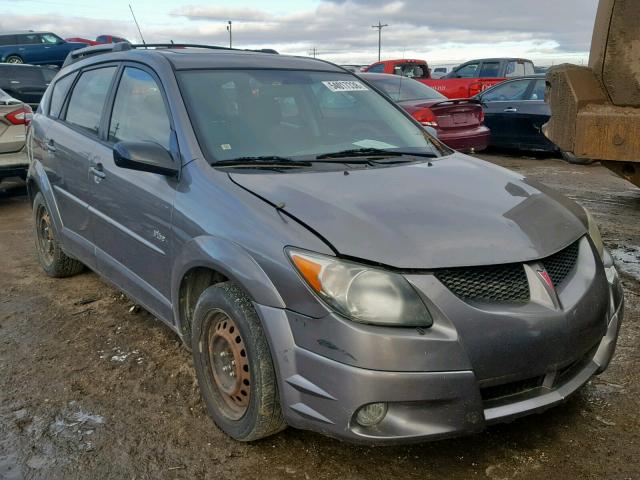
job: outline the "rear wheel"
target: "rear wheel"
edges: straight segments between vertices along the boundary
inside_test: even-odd
[[[249,441],[260,439],[278,432],[286,427],[281,410],[274,368],[269,349],[260,321],[250,301],[241,289],[230,282],[225,282],[207,288],[202,294],[195,308],[192,330],[192,341],[194,364],[203,399],[210,415],[221,429],[236,440]]]
[[[36,247],[39,262],[46,273],[50,276],[59,278],[72,276],[81,272],[85,266],[82,263],[68,256],[63,252],[58,240],[55,235],[53,227],[50,213],[41,193],[39,191],[35,197],[33,205],[34,222]]]
[[[576,157],[576,155],[570,152],[562,151],[561,154],[562,158],[569,163],[573,164],[582,165],[588,165],[594,162],[590,159]]]
[[[20,64],[24,63],[23,60],[20,56],[16,55],[10,55],[10,56],[6,58],[5,62],[7,63],[16,64]]]

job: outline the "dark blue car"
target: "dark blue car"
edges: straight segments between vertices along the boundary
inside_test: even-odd
[[[85,47],[85,44],[67,42],[58,36],[50,32],[43,32],[25,31],[23,32],[9,32],[0,34],[0,62],[7,63],[20,64],[25,63],[39,65],[54,65],[61,66],[70,51]]]

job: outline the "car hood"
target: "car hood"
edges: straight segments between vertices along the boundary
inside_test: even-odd
[[[234,182],[280,208],[307,226],[331,245],[339,254],[402,269],[423,269],[498,264],[529,261],[542,258],[557,252],[586,233],[584,212],[577,204],[550,190],[508,170],[483,161],[456,153],[430,162],[362,170],[278,173],[230,173]]]

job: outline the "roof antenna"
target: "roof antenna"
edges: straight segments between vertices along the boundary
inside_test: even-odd
[[[146,47],[146,43],[142,34],[142,32],[136,18],[132,8],[130,3],[129,6],[133,18],[140,35],[143,45]]]

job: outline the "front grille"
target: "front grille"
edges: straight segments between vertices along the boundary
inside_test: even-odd
[[[560,286],[574,267],[577,261],[579,249],[579,242],[575,242],[575,243],[561,251],[541,261],[556,288]]]
[[[489,302],[512,303],[526,303],[530,297],[527,278],[522,264],[509,264],[497,266],[459,268],[440,270],[435,273],[436,278],[457,296],[463,299]]]
[[[458,297],[467,300],[497,303],[527,303],[530,298],[529,286],[523,264],[506,264],[504,265],[445,269],[434,272],[437,279]],[[556,288],[561,285],[576,265],[579,249],[579,240],[563,250],[540,261],[548,273]]]

